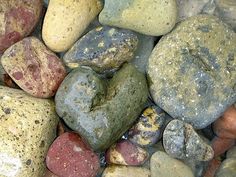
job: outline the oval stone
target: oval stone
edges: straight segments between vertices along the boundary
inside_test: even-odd
[[[19,41],[25,37],[30,34],[36,25],[40,17],[41,12],[43,3],[41,0],[20,0],[22,1],[16,0],[8,0],[6,1],[2,0],[0,4],[0,10],[1,8],[0,17],[0,24],[1,28],[0,33],[0,53],[2,53],[9,47],[13,44]]]
[[[115,28],[104,26],[105,27],[100,26],[92,30],[85,35],[76,42],[68,52],[64,55],[63,60],[66,65],[71,68],[75,68],[82,65],[89,66],[94,70],[98,72],[103,72],[107,70],[116,70],[125,62],[130,61],[134,57],[134,53],[136,49],[138,44],[138,40],[137,35],[133,32],[128,30]]]
[[[99,169],[99,159],[97,155],[83,142],[80,136],[75,133],[71,133],[67,132],[58,137],[51,145],[47,154],[46,163],[48,168],[55,174],[61,177],[95,177]]]
[[[62,117],[68,126],[79,133],[88,143],[95,150],[104,150],[107,148],[122,136],[133,123],[142,110],[147,99],[148,93],[145,76],[141,73],[133,66],[129,64],[125,64],[113,77],[112,79],[108,81],[101,79],[101,77],[89,68],[79,68],[74,70],[67,76],[58,89],[55,99],[57,112],[60,117]]]
[[[56,55],[46,48],[46,47],[41,41],[34,37],[28,37],[16,43],[6,50],[2,56],[1,61],[2,65],[5,70],[9,75],[16,83],[20,87],[25,91],[30,94],[36,97],[46,98],[54,96],[60,84],[66,75],[66,71],[64,65]]]
[[[56,130],[58,122],[58,117],[55,111],[55,106],[52,100],[35,98],[27,94],[21,90],[0,86],[0,131],[0,176],[9,177],[36,177],[43,176],[46,169],[46,166],[44,161],[49,147],[56,136]]]
[[[162,38],[155,47],[149,59],[148,70],[148,78],[152,97],[157,105],[159,106],[174,118],[183,120],[191,124],[196,128],[200,129],[206,127],[222,115],[225,110],[231,105],[236,102],[236,69],[236,33],[216,17],[208,15],[198,15],[181,22],[172,32]]]

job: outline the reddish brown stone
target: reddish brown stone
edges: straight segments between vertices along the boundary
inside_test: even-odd
[[[74,133],[72,133],[66,132],[57,138],[53,143],[49,149],[46,159],[46,163],[49,170],[53,172],[55,174],[61,177],[95,177],[99,169],[99,159],[97,155],[83,142],[80,136]]]
[[[30,94],[36,97],[46,98],[54,96],[59,86],[63,80],[66,75],[66,71],[64,66],[60,59],[52,52],[48,50],[44,44],[41,41],[34,37],[29,37],[20,41],[13,45],[4,52],[1,59],[2,65],[5,70],[9,75],[16,83],[20,87],[25,91]]]
[[[140,165],[144,163],[147,159],[148,157],[148,153],[143,149],[135,145],[129,141],[127,140],[122,140],[121,142],[117,143],[110,147],[106,153],[106,161],[111,164],[130,165]]]
[[[223,116],[216,120],[213,125],[213,129],[214,131],[217,135],[218,136],[222,138],[236,139],[236,108],[233,106],[232,106],[228,108],[223,115]]]
[[[0,10],[1,8],[0,15],[0,24],[1,28],[0,33],[0,53],[2,53],[9,47],[16,42],[22,39],[26,36],[30,34],[36,25],[40,17],[41,12],[43,4],[41,0],[6,0],[0,0]]]
[[[206,169],[204,174],[203,177],[214,177],[216,172],[219,167],[221,163],[221,161],[217,159],[216,160],[215,158],[211,160],[208,165],[207,169]]]
[[[214,157],[216,157],[224,153],[233,146],[234,146],[235,142],[235,140],[233,139],[229,139],[217,137],[216,137],[212,140],[211,145],[214,151]]]

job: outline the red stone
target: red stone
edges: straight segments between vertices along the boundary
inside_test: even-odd
[[[99,169],[99,159],[97,155],[84,143],[79,135],[75,133],[71,133],[67,132],[57,138],[50,147],[46,158],[46,162],[48,169],[54,173],[55,174],[61,177],[95,177]]]
[[[214,151],[214,157],[216,157],[224,153],[228,150],[233,146],[234,146],[235,142],[235,140],[234,139],[230,139],[222,138],[216,136],[213,140],[212,139],[211,145]]]
[[[212,159],[209,163],[207,169],[206,169],[204,174],[203,177],[214,177],[216,172],[219,167],[221,163],[221,161],[216,159]]]

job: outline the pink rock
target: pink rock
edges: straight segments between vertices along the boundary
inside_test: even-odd
[[[106,161],[111,164],[129,165],[133,165],[133,166],[142,164],[146,161],[148,157],[148,153],[143,149],[135,145],[129,141],[127,140],[122,140],[122,141],[110,147],[106,153]]]
[[[97,155],[84,143],[79,135],[75,133],[71,133],[67,132],[57,138],[53,143],[49,149],[46,159],[46,163],[49,170],[53,172],[55,174],[61,177],[95,177],[99,169],[99,159]]]

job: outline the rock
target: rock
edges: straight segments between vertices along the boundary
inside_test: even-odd
[[[164,152],[160,151],[158,151],[152,155],[150,165],[151,173],[151,177],[174,177],[172,176],[179,177],[194,177],[193,173],[192,173],[191,169],[182,162],[169,156]]]
[[[203,177],[203,174],[208,164],[208,162],[198,161],[194,159],[190,159],[191,158],[187,159],[183,159],[182,162],[187,165],[191,169],[194,176],[195,177]]]
[[[65,1],[63,0],[50,0],[47,11],[45,16],[44,21],[42,32],[42,36],[45,43],[50,49],[56,52],[62,52],[68,50],[73,44],[82,34],[84,31],[101,10],[102,6],[101,2],[98,0],[82,0],[78,1],[70,0]]]
[[[2,66],[0,62],[0,85],[7,86],[13,88],[17,88],[17,85],[15,83],[7,73]]]
[[[162,110],[155,106],[152,106],[145,109],[139,118],[137,122],[128,132],[128,139],[132,142],[141,146],[150,146],[156,143],[161,137],[164,123],[165,119],[165,114]]]
[[[211,160],[208,165],[203,175],[203,177],[215,177],[215,174],[221,163],[221,161],[217,159],[215,159],[215,158]]]
[[[151,177],[150,171],[147,169],[140,167],[124,166],[108,166],[103,173],[102,177],[123,177],[127,176],[128,173],[129,177]]]
[[[127,30],[114,28],[106,26],[101,26],[94,29],[89,32],[75,43],[69,51],[64,55],[63,59],[65,64],[70,68],[76,68],[79,66],[90,66],[94,70],[98,72],[103,72],[111,70],[116,70],[125,62],[130,61],[134,57],[134,53],[136,49],[138,44],[138,40],[137,36],[134,32]]]
[[[51,100],[34,98],[25,93],[21,90],[13,89],[4,86],[0,86],[0,118],[0,158],[0,176],[17,177],[43,176],[46,169],[44,161],[48,149],[56,135],[56,129],[58,121],[58,118],[56,114],[54,104]]]
[[[236,139],[236,109],[233,105],[227,109],[222,116],[213,123],[213,129],[215,133],[218,136],[222,138],[231,139]]]
[[[143,74],[137,71],[133,65],[125,64],[114,76],[110,81],[102,80],[101,77],[89,68],[79,68],[72,71],[65,79],[59,88],[55,98],[57,114],[63,118],[66,124],[71,128],[79,133],[90,145],[94,150],[99,151],[104,150],[121,137],[134,122],[142,110],[147,100],[148,93],[146,80]]]
[[[130,166],[141,165],[146,161],[148,157],[148,153],[143,149],[135,145],[129,141],[127,140],[123,140],[111,146],[106,153],[106,160],[109,164],[128,165]]]
[[[126,28],[143,34],[155,36],[159,36],[168,33],[174,26],[176,22],[177,14],[177,6],[175,0],[164,0],[166,1],[160,0],[153,1],[145,0],[118,0],[120,1],[114,0],[105,0],[104,8],[100,14],[99,19],[100,23],[111,26],[114,26],[122,28]]]
[[[16,83],[20,87],[25,91],[30,94],[36,97],[46,98],[54,96],[60,84],[66,75],[66,71],[62,63],[58,57],[53,53],[47,49],[41,41],[34,37],[29,37],[20,41],[13,45],[5,51],[1,58],[2,65],[5,70],[9,75]]]
[[[48,7],[48,5],[50,1],[51,0],[44,0],[44,6],[47,7]]]
[[[99,169],[99,159],[97,155],[83,142],[80,136],[75,133],[71,133],[67,132],[58,137],[53,143],[50,147],[48,152],[47,155],[46,162],[47,166],[49,169],[51,171],[55,174],[62,177],[95,177]]]
[[[44,177],[60,177],[56,175],[47,169],[46,173],[45,173]]]
[[[130,61],[132,62],[139,71],[145,74],[146,74],[146,70],[148,61],[148,57],[149,58],[154,47],[154,45],[155,37],[149,36],[144,35],[137,33],[139,43],[136,51],[134,55],[134,59]]]
[[[223,162],[217,171],[215,177],[235,177],[236,171],[236,159],[234,158],[230,158],[223,161]]]
[[[217,16],[224,22],[231,26],[234,30],[236,33],[236,1],[234,0],[215,0],[216,6],[215,15]]]
[[[191,125],[179,120],[172,120],[166,127],[163,134],[163,144],[166,152],[172,156],[173,157],[180,159],[194,159],[198,161],[208,161],[212,159],[214,155],[213,149],[199,137],[200,136],[196,133]]]
[[[204,128],[221,116],[226,109],[236,101],[236,94],[235,90],[236,86],[236,70],[234,69],[236,65],[236,53],[235,49],[236,45],[236,34],[217,18],[209,15],[198,15],[181,22],[172,32],[162,38],[154,49],[149,59],[148,70],[148,77],[151,95],[155,102],[159,106],[174,118],[178,118],[187,122],[199,129]]]
[[[236,160],[236,146],[231,147],[227,152],[226,157],[227,158],[235,158]]]
[[[214,136],[216,137],[212,140],[211,145],[211,146],[214,151],[214,157],[218,157],[218,156],[223,154],[233,146],[234,146],[235,142],[235,140],[233,139],[229,139],[221,138],[217,136]]]
[[[13,44],[19,41],[30,34],[36,25],[40,17],[42,7],[42,3],[43,4],[41,0],[31,0],[30,2],[27,0],[21,0],[23,1],[15,0],[10,0],[6,1],[1,1],[0,6],[1,11],[0,14],[0,24],[1,28],[0,35],[0,52],[1,54],[9,47]]]

